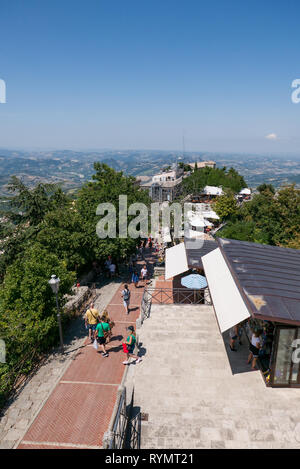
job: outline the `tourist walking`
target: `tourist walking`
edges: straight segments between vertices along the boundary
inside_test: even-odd
[[[112,336],[112,330],[115,325],[115,322],[111,319],[107,310],[104,310],[102,314],[102,320],[107,323],[109,324],[110,330],[107,334],[106,340],[106,344],[108,344]]]
[[[96,328],[98,321],[99,315],[99,311],[94,307],[94,303],[92,302],[86,312],[84,317],[85,319],[85,323],[87,330],[88,328],[89,335],[89,339],[93,342],[95,338],[95,334]]]
[[[112,262],[109,266],[110,277],[113,278],[115,277],[116,267],[116,265]]]
[[[229,331],[229,336],[230,340],[229,345],[230,349],[232,352],[236,352],[236,349],[234,348],[235,342],[238,339],[239,335],[239,328],[238,323],[237,325],[230,328]]]
[[[147,267],[145,264],[141,270],[141,280],[145,281],[147,280],[148,270],[147,272]]]
[[[141,259],[144,259],[144,247],[142,242],[141,245],[139,247],[139,254]]]
[[[134,269],[132,276],[132,284],[133,282],[136,288],[138,287],[139,276],[138,273],[136,269]]]
[[[134,328],[133,326],[129,326],[126,330],[130,333],[129,334],[126,340],[122,345],[123,345],[123,350],[126,354],[127,356],[127,360],[122,363],[126,365],[130,363],[128,358],[133,358],[137,361],[135,362],[138,363],[143,360],[142,359],[142,358],[135,355],[133,353],[136,343],[136,337],[135,333]]]
[[[112,262],[111,257],[112,256],[108,256],[107,260],[106,260],[104,265],[105,265],[106,276],[109,278],[110,276],[110,266]]]
[[[129,261],[128,270],[130,275],[130,279],[132,276],[134,267],[133,265],[133,261],[131,260]]]
[[[127,284],[126,285],[125,283],[124,288],[121,293],[121,295],[123,299],[123,304],[125,308],[126,313],[129,314],[130,295],[130,291]]]
[[[252,360],[251,370],[255,370],[257,359],[259,356],[259,350],[261,349],[262,345],[262,340],[261,336],[263,332],[262,329],[258,329],[252,333],[251,342],[249,348],[250,354],[249,354],[247,363],[250,364]]]
[[[102,316],[96,328],[97,337],[97,341],[99,344],[102,350],[102,356],[104,357],[108,357],[109,355],[105,348],[105,346],[106,340],[109,334],[110,329],[109,324],[105,321],[105,317]]]

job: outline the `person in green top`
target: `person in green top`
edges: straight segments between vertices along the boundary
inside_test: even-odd
[[[133,326],[129,326],[127,329],[129,333],[129,335],[126,340],[124,344],[125,345],[126,345],[128,352],[126,352],[127,354],[127,360],[122,363],[125,365],[126,365],[130,363],[129,360],[130,357],[134,358],[136,361],[136,363],[139,363],[143,359],[133,354],[136,342],[136,337]]]
[[[103,357],[108,357],[109,355],[105,348],[106,337],[106,333],[110,331],[110,327],[108,323],[106,322],[105,321],[105,317],[101,317],[99,322],[96,327],[97,340],[99,344],[102,349],[102,353]]]

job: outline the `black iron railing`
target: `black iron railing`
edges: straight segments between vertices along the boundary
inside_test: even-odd
[[[134,417],[128,422],[128,436],[129,434],[128,443],[128,449],[140,449],[141,431],[141,414],[139,411],[138,414]]]
[[[149,303],[149,297],[151,297],[152,304],[200,304],[209,303],[206,289],[199,290],[195,290],[184,288],[154,288],[147,288],[147,303]]]

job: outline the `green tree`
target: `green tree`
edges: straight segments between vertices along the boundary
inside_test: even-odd
[[[237,215],[238,211],[237,202],[232,192],[228,192],[223,195],[218,197],[214,205],[214,208],[216,212],[219,216],[221,220],[225,220],[231,217],[233,217]]]
[[[90,252],[90,260],[96,259],[101,261],[110,254],[118,260],[123,259],[135,251],[138,240],[129,238],[118,238],[119,214],[119,195],[127,195],[128,206],[134,203],[139,202],[149,206],[151,201],[147,193],[134,184],[134,178],[130,176],[125,176],[122,172],[118,172],[109,167],[105,164],[95,163],[94,167],[96,172],[92,177],[93,181],[85,184],[79,192],[75,207],[82,219],[82,228],[87,240]],[[105,202],[109,202],[113,204],[116,209],[117,235],[116,239],[99,239],[96,233],[96,227],[100,217],[95,213],[98,205]],[[135,216],[128,216],[128,224]]]
[[[190,194],[195,195],[199,195],[203,190],[206,185],[213,186],[223,187],[225,189],[230,189],[237,194],[242,188],[247,187],[246,183],[244,179],[237,171],[231,168],[227,171],[225,167],[221,169],[219,168],[212,168],[206,167],[204,168],[198,169],[195,171],[188,177],[183,180],[183,196]]]
[[[56,274],[60,279],[59,299],[61,307],[65,303],[64,295],[70,291],[75,279],[74,273],[68,271],[64,262],[59,260],[55,254],[50,253],[36,243],[26,250],[7,270],[4,281],[0,287],[0,338],[5,340],[6,346],[6,364],[0,364],[0,406],[2,405],[6,395],[14,381],[20,374],[24,375],[30,371],[34,364],[34,357],[41,352],[47,350],[49,346],[57,344],[59,335],[57,323],[55,298],[48,282],[52,274]]]
[[[262,193],[266,191],[270,191],[273,194],[275,194],[275,189],[273,185],[272,184],[268,184],[264,183],[260,185],[257,187],[257,191],[258,189],[259,193]]]
[[[30,188],[23,183],[20,179],[13,175],[8,185],[8,190],[15,195],[10,197],[10,211],[5,214],[9,219],[15,223],[28,223],[31,225],[38,225],[43,220],[45,213],[52,210],[57,207],[65,205],[67,202],[67,197],[57,185],[53,184],[44,184],[40,183],[33,188]]]

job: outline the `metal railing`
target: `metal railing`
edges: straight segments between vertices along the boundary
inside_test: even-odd
[[[141,437],[141,414],[139,411],[138,414],[134,417],[128,422],[128,441],[127,445],[128,449],[140,449]]]
[[[202,304],[211,305],[211,300],[208,289],[196,290],[189,289],[185,288],[166,288],[146,287],[143,294],[140,311],[141,311],[140,315],[141,325],[144,320],[150,316],[151,308],[152,304],[189,304],[198,305]]]
[[[147,291],[147,296],[144,301],[149,304],[151,296],[151,304],[156,304],[210,304],[207,293],[204,289],[200,290],[196,290],[184,288],[145,288],[145,294]]]
[[[150,292],[149,293],[149,288],[145,288],[143,294],[140,310],[140,318],[141,324],[143,323],[145,319],[149,317],[150,315],[152,300],[152,296]]]

